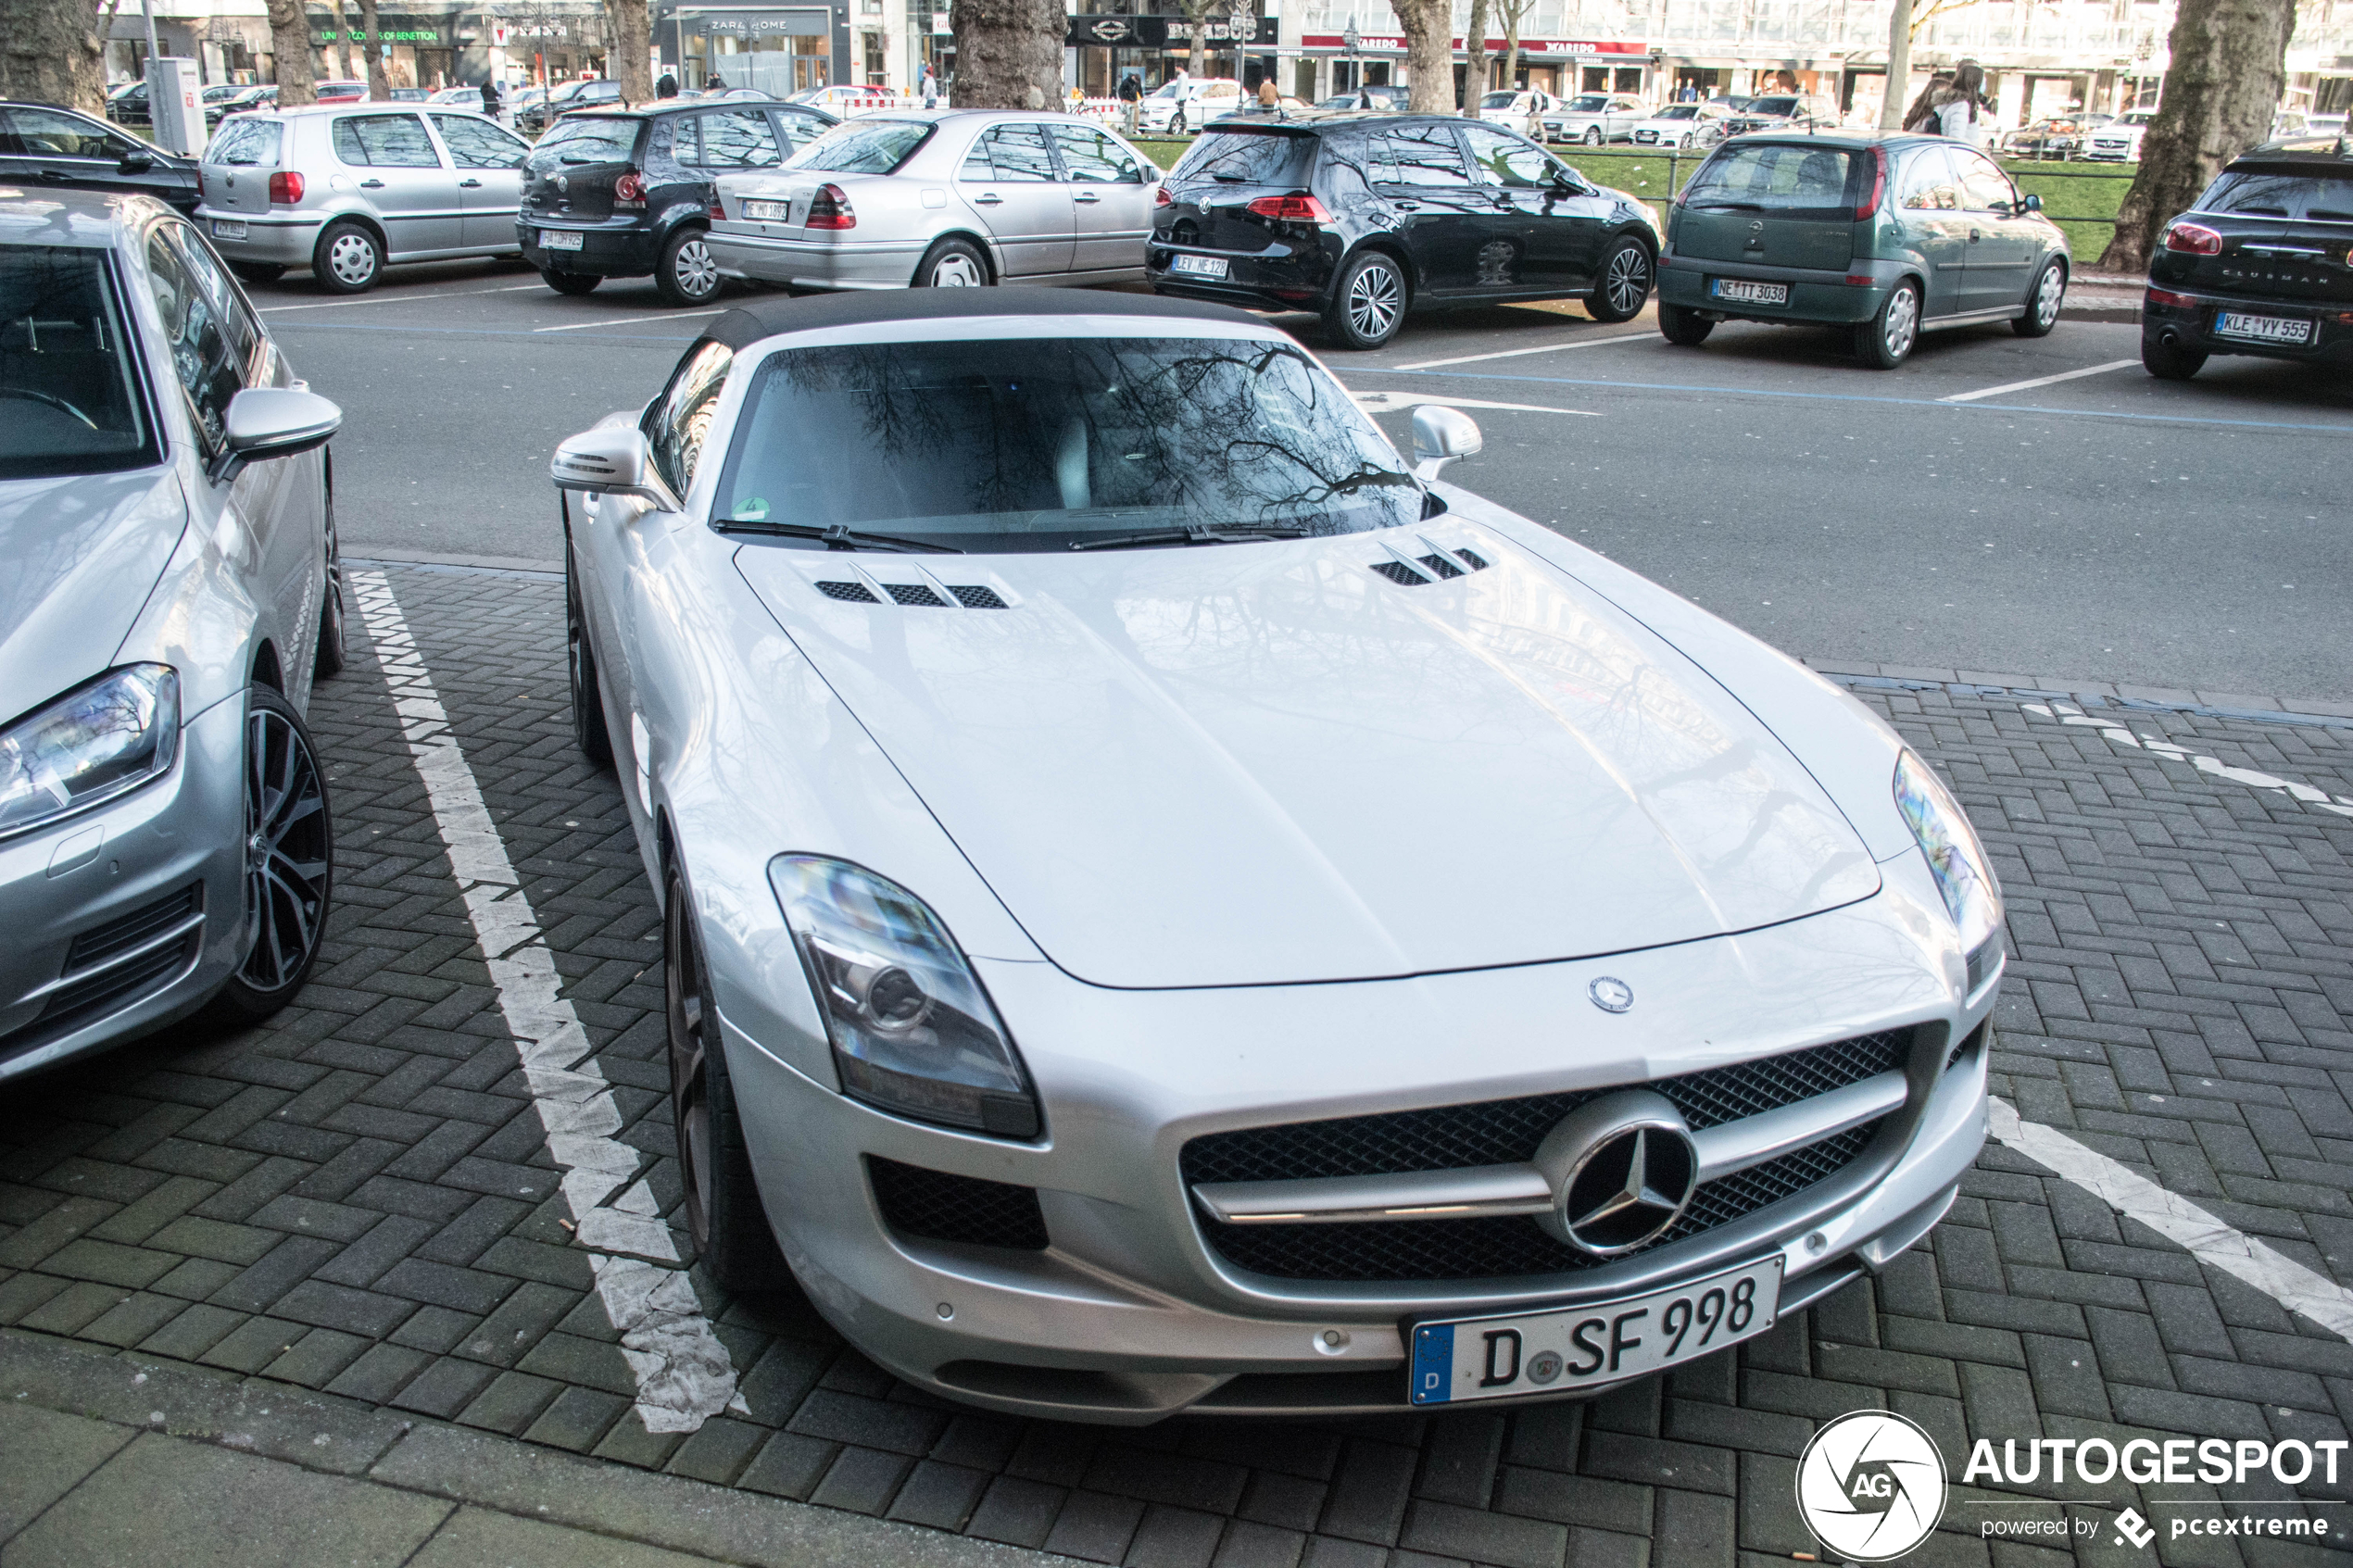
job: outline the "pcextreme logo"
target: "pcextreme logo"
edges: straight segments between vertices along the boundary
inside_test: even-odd
[[[1923,1429],[1900,1415],[1880,1411],[1860,1411],[1832,1420],[1817,1432],[1801,1457],[1796,1476],[1796,1501],[1810,1532],[1833,1554],[1855,1562],[1881,1562],[1904,1555],[1928,1537],[1943,1513],[1946,1493],[1946,1473],[1940,1451]]]

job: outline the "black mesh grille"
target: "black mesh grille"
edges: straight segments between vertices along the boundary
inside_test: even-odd
[[[1982,1022],[1977,1028],[1965,1036],[1952,1047],[1945,1060],[1944,1070],[1948,1072],[1959,1063],[1982,1040],[1988,1027]]]
[[[1465,562],[1475,571],[1486,570],[1490,564],[1487,560],[1471,550],[1464,548],[1457,548],[1454,553],[1458,558]]]
[[[193,884],[125,916],[79,935],[71,944],[63,972],[69,974],[148,941],[202,909],[202,884]]]
[[[902,607],[923,607],[946,608],[946,602],[927,586],[920,583],[886,583],[885,587],[894,600]]]
[[[992,589],[984,585],[950,585],[950,591],[965,608],[1002,609],[1008,608],[1006,602]]]
[[[1612,1089],[1591,1090],[1234,1131],[1197,1137],[1185,1144],[1179,1161],[1185,1183],[1245,1182],[1458,1169],[1529,1161],[1542,1139],[1570,1110]],[[1700,1130],[1830,1092],[1905,1064],[1913,1033],[1905,1028],[1647,1084],[1676,1105],[1692,1129]]]
[[[1464,576],[1465,571],[1445,556],[1434,553],[1417,558],[1421,564],[1428,568],[1441,580]]]
[[[1373,563],[1371,569],[1397,584],[1409,587],[1426,585],[1428,580],[1402,562],[1390,560]]]
[[[852,602],[877,603],[875,596],[862,583],[851,582],[822,581],[815,585],[825,595],[832,599]]]
[[[1608,1263],[1555,1240],[1529,1217],[1441,1221],[1236,1226],[1202,1222],[1209,1247],[1239,1268],[1278,1278],[1300,1280],[1401,1282],[1506,1277],[1578,1272]],[[1804,1191],[1847,1166],[1863,1152],[1881,1123],[1875,1121],[1788,1155],[1701,1185],[1682,1217],[1653,1247],[1671,1244],[1751,1214]]]
[[[949,1174],[871,1156],[867,1157],[870,1177],[881,1212],[892,1229],[909,1236],[974,1245],[1034,1250],[1042,1249],[1050,1244],[1037,1194],[1028,1187]]]

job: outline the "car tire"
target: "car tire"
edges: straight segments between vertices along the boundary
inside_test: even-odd
[[[1604,255],[1594,285],[1584,303],[1587,311],[1598,323],[1616,324],[1633,319],[1648,301],[1654,276],[1652,260],[1648,250],[1638,239],[1623,237]]]
[[[717,296],[724,282],[709,247],[707,231],[699,227],[687,227],[675,232],[663,245],[655,276],[657,289],[666,303],[682,307],[704,305]]]
[[[1590,126],[1581,139],[1584,145],[1596,146],[1603,144],[1604,138],[1599,126]]]
[[[568,543],[565,557],[567,665],[573,733],[577,747],[593,766],[603,771],[613,771],[615,760],[605,712],[601,704],[601,687],[579,589],[574,556]]]
[[[911,286],[920,288],[989,286],[994,282],[986,256],[971,241],[948,236],[933,244],[918,265]]]
[[[248,689],[245,727],[243,914],[246,938],[237,968],[212,1000],[208,1010],[217,1021],[234,1027],[251,1026],[282,1010],[302,988],[318,959],[331,902],[333,844],[326,773],[303,718],[282,694],[258,683]]]
[[[1684,346],[1697,346],[1704,344],[1717,324],[1692,309],[1662,303],[1658,308],[1658,322],[1663,335],[1672,344]]]
[[[1386,251],[1365,250],[1359,252],[1342,267],[1323,320],[1327,333],[1338,346],[1359,351],[1376,349],[1391,340],[1399,330],[1410,300],[1410,291],[1403,265]]]
[[[380,281],[384,265],[383,243],[370,229],[356,220],[342,220],[328,224],[315,245],[311,269],[316,282],[328,293],[352,295],[367,292]]]
[[[539,270],[544,282],[552,289],[561,295],[572,296],[585,295],[594,291],[603,280],[600,275],[567,272],[549,267],[541,267]]]
[[[1186,119],[1183,109],[1178,109],[1172,116],[1168,123],[1166,134],[1172,137],[1181,136],[1185,133]]]
[[[1907,281],[1898,283],[1872,319],[1855,327],[1856,353],[1866,365],[1876,370],[1894,370],[1908,358],[1918,342],[1920,295],[1917,285]]]
[[[264,284],[274,282],[283,277],[288,269],[284,264],[247,262],[231,262],[230,269],[234,275],[246,283]]]
[[[338,544],[334,524],[331,467],[322,475],[322,504],[324,514],[325,565],[320,623],[313,664],[313,682],[337,677],[347,666],[346,608]]]
[[[726,1067],[724,1041],[709,1001],[707,975],[685,877],[673,864],[666,877],[663,926],[664,987],[673,1118],[686,1215],[700,1264],[712,1282],[729,1294],[771,1293],[790,1285],[792,1276],[764,1214]]]
[[[2037,274],[2033,289],[2027,296],[2025,313],[2011,322],[2014,332],[2021,338],[2034,339],[2048,336],[2058,320],[2068,280],[2064,262],[2053,259]]]
[[[2197,373],[2208,357],[2206,353],[2182,348],[2153,335],[2145,335],[2142,344],[2142,359],[2146,371],[2155,378],[2171,381],[2187,381]]]

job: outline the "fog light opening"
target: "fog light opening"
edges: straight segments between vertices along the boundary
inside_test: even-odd
[[[1826,1235],[1818,1230],[1806,1236],[1804,1244],[1807,1253],[1819,1255],[1828,1246]]]
[[[1327,1328],[1315,1336],[1313,1343],[1317,1352],[1328,1356],[1343,1354],[1351,1342],[1351,1336],[1344,1329]]]
[[[937,1304],[936,1311],[938,1318],[942,1321],[951,1321],[955,1314],[955,1310],[951,1302],[942,1301]]]

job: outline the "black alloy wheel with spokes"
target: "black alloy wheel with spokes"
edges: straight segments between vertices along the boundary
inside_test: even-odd
[[[1390,341],[1400,327],[1408,301],[1408,288],[1402,265],[1385,251],[1365,250],[1353,257],[1343,266],[1324,318],[1327,331],[1339,345],[1354,350],[1375,349]]]
[[[256,1022],[280,1010],[298,993],[319,957],[330,904],[333,847],[328,785],[302,715],[277,691],[258,684],[249,690],[245,727],[243,899],[244,958],[215,1000],[215,1007],[233,1022]]]
[[[708,1001],[707,974],[685,877],[673,864],[665,880],[663,935],[666,1010],[673,1126],[689,1231],[704,1271],[720,1288],[736,1294],[781,1290],[792,1278],[764,1214],[754,1180],[715,1013]]]
[[[1598,322],[1616,323],[1630,320],[1642,309],[1652,288],[1653,269],[1649,250],[1639,241],[1629,237],[1619,240],[1604,259],[1592,292],[1585,302],[1588,313]]]

